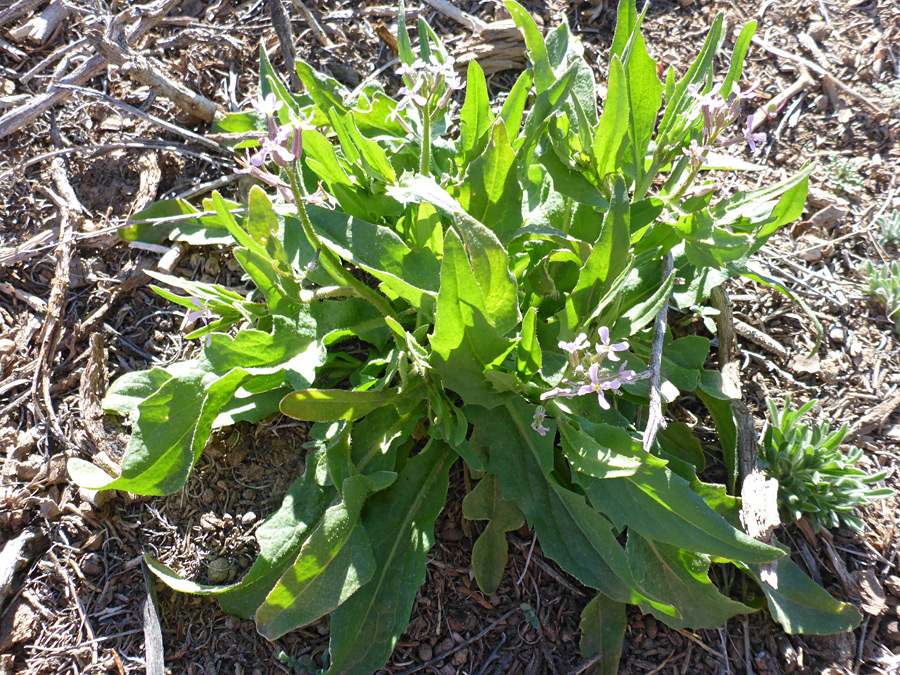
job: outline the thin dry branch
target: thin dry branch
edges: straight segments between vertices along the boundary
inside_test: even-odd
[[[649,452],[659,430],[666,427],[666,423],[662,413],[661,383],[661,363],[663,343],[667,325],[668,297],[654,320],[654,331],[649,364],[650,378],[650,399],[647,422],[643,439],[643,449]],[[674,261],[673,254],[669,251],[664,262],[662,276],[663,284],[667,281],[673,272]]]
[[[288,73],[291,85],[296,90],[300,90],[301,84],[295,67],[296,57],[296,51],[294,45],[294,38],[289,19],[282,0],[265,0],[272,23],[280,44],[284,66]]]
[[[43,94],[34,97],[27,102],[0,117],[0,139],[31,123],[42,114],[71,96],[72,91],[53,85]],[[137,19],[135,26],[128,32],[125,38],[126,44],[132,44],[159,23],[171,9],[178,5],[181,0],[157,0],[148,4],[131,7],[111,19],[112,24],[124,25]],[[68,75],[60,79],[58,84],[62,84],[78,86],[101,74],[108,63],[103,55],[95,55],[83,63]]]
[[[44,0],[20,0],[1,12],[0,13],[0,27],[32,11],[44,2]]]
[[[478,33],[485,29],[488,24],[466,12],[462,11],[446,0],[425,0],[426,3],[430,5],[440,13],[467,27],[472,31]]]
[[[863,95],[847,85],[822,66],[808,59],[793,54],[769,44],[757,36],[753,36],[752,42],[767,51],[773,54],[794,62],[807,69],[814,72],[826,80],[829,81],[846,94],[858,100],[876,113],[881,112],[880,108]]]

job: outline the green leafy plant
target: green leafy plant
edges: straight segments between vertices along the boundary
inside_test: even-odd
[[[761,467],[767,475],[778,480],[779,485],[778,498],[783,521],[789,522],[808,515],[816,530],[822,525],[832,528],[842,524],[861,532],[865,524],[854,512],[857,507],[892,495],[892,489],[869,487],[885,478],[886,472],[867,474],[855,466],[862,456],[862,450],[853,447],[845,454],[840,447],[848,431],[847,424],[833,432],[828,422],[809,424],[800,421],[818,403],[814,399],[797,410],[792,410],[790,396],[786,394],[784,408],[780,412],[774,400],[766,399],[770,420],[764,433],[759,461]]]
[[[876,82],[872,84],[887,101],[890,104],[894,106],[900,106],[900,81],[895,79],[891,82]]]
[[[900,331],[900,261],[894,261],[875,268],[870,261],[866,261],[861,270],[865,272],[868,285],[867,293],[871,295],[884,307],[888,319],[894,322],[894,329]]]
[[[305,473],[292,484],[281,507],[256,530],[260,555],[243,578],[229,587],[197,584],[148,556],[149,567],[174,589],[217,597],[225,610],[249,619],[270,639],[330,614],[330,673],[369,673],[382,666],[407,623],[455,461],[479,481],[463,503],[465,516],[487,522],[472,557],[477,581],[487,593],[498,585],[506,561],[506,532],[525,522],[536,531],[544,554],[599,594],[584,615],[585,649],[603,646],[605,670],[614,669],[629,603],[676,627],[711,628],[752,607],[720,593],[708,575],[712,562],[732,565],[758,579],[775,617],[789,630],[822,633],[851,629],[860,615],[809,580],[781,549],[749,538],[739,527],[732,400],[720,390],[721,374],[705,369],[710,340],[695,334],[674,338],[664,319],[669,305],[684,313],[703,306],[713,288],[748,270],[752,254],[803,210],[811,166],[775,185],[727,196],[718,193],[712,170],[736,164],[716,147],[765,141],[748,128],[731,135],[745,92],[737,84],[756,23],[743,27],[721,79],[713,72],[724,36],[724,16],[717,16],[699,55],[679,80],[671,69],[663,83],[646,49],[634,0],[620,2],[603,108],[581,44],[565,23],[544,36],[519,3],[505,3],[525,39],[530,62],[501,105],[492,106],[481,67],[470,62],[459,118],[447,116],[447,104],[460,84],[451,58],[427,22],[420,18],[415,54],[400,4],[398,40],[404,86],[397,101],[373,83],[351,92],[301,61],[296,68],[306,92],[289,92],[260,51],[260,97],[251,110],[224,116],[213,131],[232,134],[242,171],[252,182],[244,208],[216,193],[197,207],[184,201],[159,201],[120,233],[127,239],[225,245],[247,273],[248,293],[157,274],[157,292],[184,307],[199,325],[186,337],[200,340],[197,358],[120,377],[105,396],[105,409],[128,418],[133,432],[117,477],[79,458],[69,461],[69,473],[84,487],[157,495],[180,491],[213,429],[280,413],[312,424]],[[704,458],[681,428],[657,435],[665,407],[687,391],[704,401],[720,430],[727,485],[701,482]],[[777,560],[778,587],[761,580],[759,565]]]
[[[864,162],[856,158],[852,158],[841,156],[836,156],[828,163],[823,166],[823,172],[827,180],[837,189],[849,194],[853,194],[860,191],[864,188],[864,179],[858,170]]]
[[[882,242],[896,245],[900,243],[900,211],[893,210],[888,214],[884,214],[876,218],[881,230],[880,237]]]

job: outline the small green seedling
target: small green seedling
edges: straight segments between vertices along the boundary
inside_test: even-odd
[[[801,423],[802,418],[818,403],[813,399],[797,410],[792,410],[790,396],[786,394],[784,407],[780,412],[773,399],[767,399],[770,421],[764,433],[759,462],[765,473],[779,481],[778,499],[783,521],[789,522],[808,515],[817,531],[820,526],[835,527],[843,524],[857,531],[863,530],[863,521],[854,513],[857,507],[893,495],[893,490],[869,487],[885,478],[886,472],[869,474],[855,467],[862,456],[862,450],[853,447],[846,453],[841,451],[840,446],[848,431],[847,424],[833,432],[828,422],[817,424]]]

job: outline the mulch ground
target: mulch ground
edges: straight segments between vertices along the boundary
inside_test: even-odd
[[[156,198],[203,194],[229,173],[224,156],[190,138],[123,111],[121,101],[185,131],[204,133],[208,122],[178,105],[161,89],[96,56],[96,36],[111,27],[143,30],[129,46],[161,71],[224,110],[238,109],[254,96],[259,43],[283,69],[282,49],[264,0],[157,0],[142,13],[120,3],[71,6],[59,25],[46,27],[47,2],[0,1],[0,458],[0,562],[20,548],[14,575],[5,584],[0,563],[0,673],[136,673],[145,671],[145,604],[151,591],[140,567],[145,550],[196,581],[221,583],[237,579],[255,558],[254,530],[278,505],[291,480],[303,470],[305,426],[281,419],[216,433],[183,491],[166,499],[84,493],[67,480],[64,460],[73,455],[113,463],[126,444],[128,431],[102,415],[98,403],[109,381],[122,373],[184,358],[195,346],[182,339],[183,313],[150,291],[145,271],[176,258],[173,274],[201,280],[240,283],[235,265],[217,249],[143,250],[116,240],[115,229]],[[651,55],[683,73],[717,11],[726,12],[726,46],[743,23],[757,19],[760,42],[751,47],[744,78],[759,85],[760,102],[770,101],[809,75],[764,126],[768,136],[758,181],[770,182],[812,160],[820,163],[803,218],[760,251],[759,262],[809,304],[825,329],[817,356],[807,358],[816,338],[808,318],[788,298],[756,284],[736,282],[729,287],[739,325],[744,398],[761,423],[767,398],[819,399],[818,418],[851,425],[851,441],[865,450],[863,468],[888,470],[887,485],[898,487],[900,344],[881,308],[865,295],[859,265],[897,259],[897,249],[880,241],[877,218],[900,209],[897,135],[900,119],[900,6],[895,0],[813,1],[655,0],[648,12],[644,29]],[[482,525],[461,518],[466,479],[458,465],[409,625],[384,673],[578,673],[589,669],[578,652],[580,612],[592,594],[557,568],[526,529],[511,533],[509,567],[497,594],[481,595],[470,572],[470,551]],[[781,529],[798,562],[837,597],[862,607],[865,621],[853,634],[824,637],[785,635],[765,612],[735,618],[719,631],[673,631],[651,618],[630,612],[621,673],[892,673],[900,669],[900,579],[896,497],[868,507],[864,535],[842,530],[814,534],[804,526]],[[329,626],[323,621],[269,643],[249,623],[224,614],[215,602],[159,588],[155,589],[166,669],[172,673],[311,673],[323,666]],[[371,76],[396,91],[391,36],[396,34],[395,8],[369,0],[296,0],[286,4],[298,56],[352,88]],[[489,26],[479,34],[426,2],[411,1],[410,12],[424,14],[460,63],[476,57],[488,73],[492,95],[504,92],[524,62],[522,46],[498,1],[451,3]],[[614,2],[524,2],[546,28],[566,19],[585,44],[588,59],[604,78],[615,16]],[[688,403],[672,411],[703,436],[710,424]],[[53,86],[88,73],[31,116]]]

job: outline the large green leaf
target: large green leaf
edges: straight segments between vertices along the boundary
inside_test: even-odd
[[[410,613],[417,589],[424,580],[426,556],[433,543],[434,521],[445,503],[449,468],[455,456],[444,443],[432,443],[426,450],[409,460],[393,485],[369,498],[363,511],[362,522],[368,535],[375,558],[376,571],[371,580],[335,610],[331,616],[330,673],[345,675],[368,675],[382,666],[393,650],[398,638],[407,629]]]
[[[221,376],[196,366],[194,369],[169,379],[155,392],[138,404],[130,441],[122,460],[121,475],[115,478],[88,462],[77,458],[69,459],[68,471],[75,482],[89,489],[118,489],[144,495],[165,495],[178,491],[184,484],[193,466],[204,447],[219,409],[229,401],[237,389],[250,376],[246,370],[236,368]]]
[[[661,461],[648,456],[645,463],[632,476],[591,481],[585,490],[593,506],[608,515],[619,530],[627,526],[649,539],[669,544],[686,550],[738,561],[753,562],[766,562],[782,557],[780,551],[755,540],[731,526],[724,518],[712,510],[699,495],[692,490],[688,482],[663,465]]]
[[[851,605],[834,599],[808,576],[786,555],[764,574],[761,566],[751,565],[748,570],[757,581],[766,596],[772,617],[779,622],[787,633],[824,635],[851,631],[859,625],[861,618],[859,611]]]
[[[545,42],[534,20],[523,6],[513,0],[506,0],[505,5],[515,23],[523,34],[529,54],[529,58],[534,68],[536,94],[540,94],[552,86],[555,79],[548,56]]]
[[[591,151],[593,156],[596,174],[599,179],[604,179],[608,174],[616,172],[620,165],[620,160],[627,137],[629,126],[629,116],[626,75],[620,59],[613,56],[609,70],[610,74],[607,96],[603,112],[596,129]]]
[[[623,428],[605,424],[588,425],[586,421],[580,420],[583,424],[577,425],[571,420],[558,416],[562,449],[569,461],[576,470],[585,475],[600,478],[624,477],[633,474],[642,464],[635,451],[640,448],[640,444]],[[588,427],[595,433],[587,433]]]
[[[708,557],[689,552],[666,544],[650,541],[633,531],[628,533],[627,551],[635,579],[645,588],[678,609],[680,616],[674,617],[657,612],[652,606],[645,604],[641,608],[652,613],[672,628],[715,629],[725,624],[729,618],[741,613],[751,613],[753,609],[720,593],[710,580],[708,574],[710,562]]]
[[[430,177],[419,175],[404,175],[397,186],[388,186],[387,192],[403,204],[417,204],[428,203],[440,213],[452,219],[463,242],[478,284],[487,314],[502,336],[514,329],[520,318],[518,306],[516,280],[509,268],[509,259],[506,249],[493,231],[467,213],[458,202]]]
[[[578,282],[566,299],[565,312],[566,326],[572,338],[590,317],[598,316],[603,307],[602,300],[609,300],[608,293],[615,281],[629,264],[630,230],[629,222],[630,206],[626,189],[623,180],[616,180],[613,198],[604,219],[599,237],[593,246],[590,255],[579,272]]]
[[[508,240],[522,225],[521,209],[522,193],[517,181],[516,157],[509,140],[503,120],[498,120],[493,126],[487,148],[468,167],[464,176],[454,194],[463,208],[478,221],[487,225],[502,242]]]
[[[448,231],[444,241],[444,256],[441,268],[441,282],[437,305],[434,332],[430,340],[432,348],[431,365],[441,376],[446,387],[458,393],[465,401],[491,407],[499,403],[502,399],[483,375],[489,366],[499,363],[516,344],[501,337],[488,318],[483,295],[461,241],[454,231]]]
[[[306,354],[310,360],[308,369],[306,373],[311,381],[314,376],[314,370],[322,361],[324,357],[316,340],[316,326],[307,306],[303,305],[295,309],[293,317],[276,315],[272,317],[273,332],[250,329],[241,330],[233,337],[223,333],[210,333],[209,344],[204,350],[204,355],[218,373],[239,365],[246,368],[268,368],[285,363],[301,353]]]
[[[259,632],[269,640],[277,639],[289,631],[313,622],[333,610],[371,579],[375,571],[375,562],[365,530],[358,524],[360,511],[369,490],[369,481],[358,474],[345,480],[342,491],[342,502],[326,510],[316,528],[304,543],[295,562],[282,576],[256,612],[255,618]]]
[[[482,150],[487,139],[487,135],[494,122],[494,116],[491,110],[486,83],[483,71],[476,61],[472,60],[469,64],[468,69],[465,100],[459,118],[460,132],[458,155],[461,167],[466,168]]]
[[[342,213],[309,205],[307,207],[313,227],[318,235],[329,248],[342,258],[364,269],[383,282],[392,290],[418,308],[429,307],[429,296],[433,298],[438,288],[439,280],[439,264],[431,251],[427,249],[412,251],[392,229],[355,218]]]
[[[472,421],[478,443],[489,448],[488,470],[498,476],[502,489],[503,498],[515,500],[536,532],[544,552],[583,583],[600,590],[621,602],[637,602],[643,596],[635,590],[626,556],[613,534],[611,524],[585,502],[583,497],[562,486],[551,474],[553,463],[554,424],[548,419],[549,432],[543,437],[531,429],[532,410],[522,399],[515,399],[491,410],[474,406],[466,406],[467,417]]]
[[[644,40],[640,32],[640,21],[636,21],[630,40],[630,52],[625,63],[627,96],[629,112],[629,124],[628,133],[631,152],[630,160],[635,168],[635,177],[638,184],[643,180],[644,170],[644,161],[656,122],[657,115],[662,103],[663,86],[657,74],[657,63],[648,55]],[[627,4],[634,5],[633,1],[629,0]]]
[[[167,381],[173,376],[168,370],[160,367],[154,367],[148,370],[126,373],[115,380],[108,390],[102,402],[103,410],[109,413],[116,413],[127,418],[131,418],[137,414],[137,408],[140,403],[155,392]]]
[[[627,621],[625,604],[614,600],[599,592],[585,607],[581,615],[580,628],[582,635],[580,650],[582,657],[587,659],[597,654],[602,654],[598,669],[590,671],[596,675],[617,675],[622,652]]]

